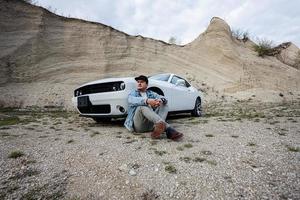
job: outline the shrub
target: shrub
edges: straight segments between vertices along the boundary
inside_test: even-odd
[[[177,171],[177,169],[172,165],[168,165],[165,167],[165,171],[166,171],[170,173],[176,173]]]
[[[258,39],[258,44],[255,44],[254,47],[254,52],[255,50],[258,54],[258,56],[263,57],[267,55],[272,55],[273,49],[273,41],[265,39]]]
[[[202,162],[206,160],[206,158],[197,157],[192,161],[197,162]]]
[[[246,31],[239,29],[234,29],[231,31],[232,37],[233,37],[240,41],[241,41],[245,42],[249,40],[249,33],[246,29]]]
[[[172,44],[176,44],[176,38],[172,36],[172,37],[169,38],[168,43]]]
[[[8,117],[6,118],[1,119],[0,117],[0,126],[5,126],[14,125],[20,123],[20,119],[17,117]]]
[[[173,36],[171,36],[168,41],[169,44],[181,45],[181,41],[175,37]]]
[[[212,134],[207,134],[204,136],[209,137],[214,137],[214,135]]]
[[[165,154],[167,154],[167,152],[165,151],[160,151],[156,150],[153,152],[157,155],[161,156]]]
[[[249,146],[256,146],[256,144],[252,142],[250,142],[246,145]]]
[[[188,143],[183,145],[185,146],[183,147],[188,148],[192,148],[194,146],[192,144]]]
[[[288,151],[295,152],[300,152],[300,147],[296,147],[290,146],[287,145]]]
[[[9,154],[8,158],[15,158],[13,159],[20,157],[24,155],[25,154],[21,151],[17,150],[18,151],[13,151]]]

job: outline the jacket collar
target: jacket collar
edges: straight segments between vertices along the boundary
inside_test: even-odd
[[[141,95],[140,91],[136,89],[137,90],[135,90],[138,95],[141,96]],[[146,89],[146,91],[145,91],[148,96],[150,90]]]

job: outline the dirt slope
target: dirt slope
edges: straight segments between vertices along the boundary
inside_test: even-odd
[[[105,77],[118,76],[132,76],[140,74],[152,74],[160,72],[174,72],[188,78],[197,87],[205,92],[205,98],[208,102],[220,99],[224,95],[226,100],[244,99],[253,98],[258,101],[298,100],[300,96],[300,87],[299,70],[283,63],[275,57],[259,58],[253,50],[251,41],[244,43],[232,38],[229,25],[220,18],[213,18],[206,31],[192,42],[184,46],[171,45],[164,42],[140,36],[131,36],[102,24],[61,17],[51,13],[44,9],[16,0],[0,0],[0,94],[0,104],[7,106],[62,106],[66,108],[71,108],[71,99],[74,88],[86,82]],[[285,51],[293,55],[300,49],[293,44],[291,52]],[[285,95],[280,98],[279,93]]]

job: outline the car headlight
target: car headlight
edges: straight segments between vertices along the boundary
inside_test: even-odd
[[[125,89],[125,83],[123,81],[120,85],[120,89],[123,90]]]
[[[118,83],[114,83],[112,87],[113,92],[114,91],[118,91],[126,89],[125,88],[125,83],[123,82],[116,82]]]

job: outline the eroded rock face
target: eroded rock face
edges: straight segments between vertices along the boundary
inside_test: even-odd
[[[299,64],[295,62],[299,62],[300,63],[298,60],[300,59],[300,51],[298,47],[292,43],[284,43],[280,46],[283,46],[280,50],[279,54],[277,56],[278,59],[284,63],[291,66],[296,68],[299,69],[297,64]]]
[[[44,9],[16,0],[0,0],[0,93],[0,104],[7,106],[28,106],[35,105],[42,106],[53,105],[71,108],[71,99],[74,88],[86,82],[106,77],[112,77],[133,76],[141,74],[153,74],[161,72],[173,72],[188,78],[198,88],[207,92],[206,100],[220,97],[224,94],[230,96],[249,90],[254,93],[256,88],[260,91],[290,91],[296,94],[300,89],[299,70],[286,65],[273,57],[263,59],[258,57],[251,47],[250,41],[245,43],[235,41],[231,36],[231,29],[225,21],[217,17],[213,18],[206,31],[192,42],[183,46],[171,45],[164,42],[140,36],[131,36],[102,24],[61,17],[51,13]],[[266,99],[272,101],[272,98]]]

